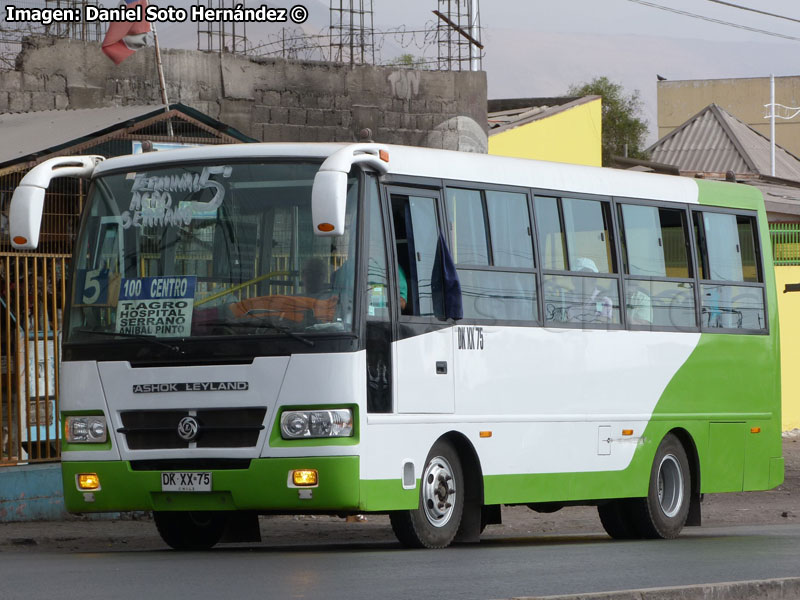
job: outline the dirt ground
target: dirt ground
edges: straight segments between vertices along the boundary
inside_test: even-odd
[[[78,519],[60,522],[0,523],[0,551],[70,551],[95,552],[113,550],[149,550],[166,548],[157,533],[151,519],[145,514],[137,514],[123,519],[98,521]],[[706,495],[702,507],[703,527],[710,526],[797,523],[800,516],[800,429],[784,435],[785,483],[771,491]],[[261,517],[262,544],[269,546],[299,546],[315,544],[334,544],[355,545],[366,542],[396,544],[387,516],[370,514],[364,520],[346,519],[327,516],[275,516]],[[526,507],[503,507],[503,524],[488,526],[481,539],[505,539],[547,537],[559,534],[589,534],[604,533],[595,507],[569,507],[552,514],[535,513]]]

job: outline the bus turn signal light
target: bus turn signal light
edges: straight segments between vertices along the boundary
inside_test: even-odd
[[[750,430],[750,432],[754,434],[762,432],[760,427],[752,427]]]
[[[15,236],[13,240],[15,244],[19,245],[23,245],[27,244],[28,240],[25,237],[21,236]]]
[[[323,232],[329,232],[334,230],[334,226],[332,224],[328,223],[321,223],[318,225],[318,229]]]
[[[388,163],[389,161],[389,155],[388,151],[384,150],[379,150],[379,156],[380,160],[381,160]]]
[[[77,480],[79,490],[98,490],[100,486],[99,476],[95,473],[83,473],[77,475]]]
[[[480,438],[488,438],[492,437],[492,432],[490,431],[480,431],[479,434]]]
[[[634,430],[632,429],[623,429],[622,431],[622,435],[625,436],[632,436],[634,432]]]
[[[316,486],[318,483],[318,472],[314,469],[298,469],[293,471],[292,478],[294,485],[306,487],[307,486]]]

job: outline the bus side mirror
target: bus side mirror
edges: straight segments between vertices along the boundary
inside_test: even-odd
[[[344,231],[348,173],[337,171],[325,171],[319,170],[315,176],[312,191],[312,217],[314,225],[314,234],[321,236],[327,236],[342,235]]]
[[[16,249],[35,249],[38,245],[43,209],[45,192],[44,188],[20,185],[14,191],[9,211],[9,228],[12,246]]]
[[[328,157],[323,163],[315,176],[312,189],[312,217],[315,234],[319,236],[339,236],[344,234],[348,176],[354,164],[363,164],[369,166],[382,175],[388,171],[389,153],[377,145],[364,143],[345,146]]]
[[[9,225],[12,247],[19,249],[35,249],[38,245],[44,203],[45,193],[52,179],[59,177],[90,177],[96,165],[105,159],[101,156],[64,156],[47,160],[36,166],[23,177],[13,194],[9,211]]]

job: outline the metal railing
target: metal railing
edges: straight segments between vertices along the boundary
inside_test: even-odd
[[[67,255],[6,253],[0,254],[0,374],[0,465],[55,460],[60,457],[60,433],[58,423],[58,366],[60,362],[60,346],[61,316],[66,292],[64,276],[67,266]]]
[[[770,223],[769,228],[774,261],[775,266],[800,266],[800,223]]]

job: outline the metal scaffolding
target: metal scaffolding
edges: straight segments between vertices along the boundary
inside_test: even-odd
[[[330,61],[354,64],[375,64],[375,52],[373,18],[373,5],[372,0],[330,0]]]
[[[438,65],[439,70],[468,70],[477,71],[482,69],[483,46],[481,40],[479,0],[438,0],[438,9],[435,13],[439,19],[437,25]]]
[[[197,28],[197,51],[237,54],[243,55],[248,54],[249,42],[247,35],[245,22],[225,21],[198,21]],[[211,9],[235,9],[237,5],[246,6],[246,0],[200,0],[198,4]]]

